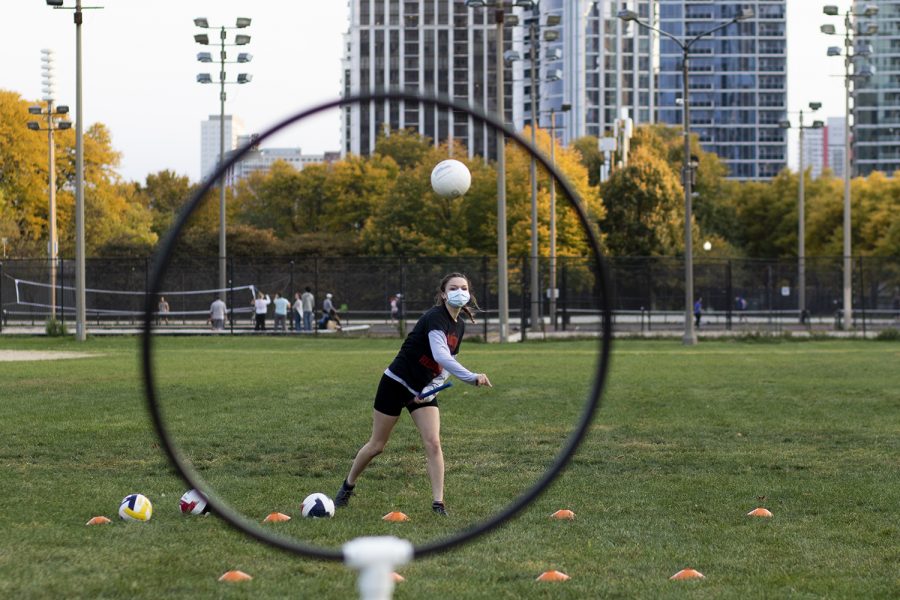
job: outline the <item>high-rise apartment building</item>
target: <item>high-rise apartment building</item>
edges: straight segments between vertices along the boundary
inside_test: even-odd
[[[201,151],[200,155],[201,169],[201,180],[212,174],[218,164],[220,149],[220,115],[210,115],[208,120],[201,123]],[[243,121],[239,118],[229,115],[225,115],[225,145],[224,149],[226,153],[236,148],[238,139],[245,131]]]
[[[826,141],[827,165],[832,171],[836,177],[843,178],[844,174],[845,141],[846,129],[846,118],[842,117],[829,117],[826,122]]]
[[[396,87],[442,94],[495,113],[497,106],[497,33],[494,8],[468,9],[463,1],[429,0],[349,0],[350,22],[346,38],[343,87],[345,94],[369,91],[377,88]],[[439,143],[451,138],[467,147],[470,153],[494,157],[496,150],[496,139],[491,128],[473,121],[467,113],[451,113],[428,106],[400,101],[362,103],[344,107],[342,114],[342,153],[368,154],[374,149],[378,134],[391,129],[412,129]],[[506,61],[504,68],[506,122],[521,122],[523,111],[523,69],[521,61]],[[502,51],[522,53],[522,27],[506,23],[504,27],[505,42]],[[524,9],[516,8],[510,11],[523,21]]]
[[[808,128],[804,129],[803,134],[803,162],[804,170],[809,169],[812,178],[819,178],[827,165],[827,129],[823,127],[818,129]]]
[[[696,133],[705,150],[717,154],[728,167],[731,179],[765,179],[776,175],[787,163],[787,135],[779,125],[787,109],[785,0],[729,1],[658,0],[660,28],[682,40],[688,40],[739,14],[743,8],[753,8],[754,19],[733,24],[692,44],[689,59],[689,93],[691,128]],[[682,124],[682,50],[671,40],[661,36],[658,96],[659,122],[674,124]]]
[[[621,9],[635,10],[642,20],[684,41],[736,16],[744,8],[753,8],[756,16],[692,44],[690,77],[691,127],[706,150],[719,154],[735,179],[759,179],[773,176],[787,164],[787,135],[778,125],[787,109],[785,0],[542,0],[535,10],[512,9],[520,24],[506,24],[504,45],[506,120],[518,129],[531,122],[531,97],[536,96],[540,127],[548,129],[550,109],[556,110],[558,135],[564,143],[588,134],[600,137],[611,136],[617,119],[626,114],[637,125],[656,122],[682,125],[681,49],[673,42],[648,29],[616,18]],[[350,26],[346,38],[347,54],[344,63],[344,93],[390,86],[436,91],[492,111],[496,109],[496,32],[494,8],[469,9],[462,0],[350,0]],[[379,133],[386,129],[411,128],[439,142],[453,138],[465,144],[471,153],[493,157],[496,148],[492,130],[474,123],[464,114],[442,114],[430,107],[407,106],[402,102],[384,102],[344,107],[342,152],[369,154]],[[529,25],[537,23],[538,31],[536,84],[532,91]],[[542,34],[549,29],[557,30],[556,40],[546,40]],[[550,15],[557,24],[548,25]]]
[[[882,0],[869,0],[865,2],[853,2],[853,13],[862,14],[867,6],[872,5],[878,7],[878,14],[872,17],[860,17],[855,19],[856,31],[864,30],[864,25],[874,24],[878,26],[877,35],[856,35],[854,53],[860,56],[872,52],[863,62],[855,61],[854,69],[860,69],[865,63],[875,67],[873,76],[863,79],[854,79],[853,122],[852,138],[854,175],[866,175],[874,171],[882,171],[890,176],[900,169],[900,1]]]

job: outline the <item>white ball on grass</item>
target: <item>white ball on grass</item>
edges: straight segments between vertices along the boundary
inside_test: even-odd
[[[455,198],[461,196],[467,192],[471,184],[471,174],[468,169],[462,162],[452,159],[447,159],[437,164],[434,168],[431,174],[431,185],[436,194],[445,198]]]
[[[334,502],[326,495],[322,493],[313,493],[306,497],[301,504],[301,513],[303,517],[322,518],[328,518],[333,517],[335,510]]]
[[[183,494],[180,499],[180,509],[183,514],[192,514],[194,515],[205,514],[209,512],[209,507],[206,498],[199,492],[195,489],[191,489]]]
[[[130,494],[121,501],[118,511],[119,516],[124,520],[129,521],[145,522],[150,520],[153,511],[152,504],[148,498],[141,494]]]

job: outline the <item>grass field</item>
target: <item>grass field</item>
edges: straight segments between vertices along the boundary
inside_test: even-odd
[[[900,592],[900,347],[896,342],[831,341],[762,343],[709,341],[691,349],[669,341],[620,341],[615,344],[609,384],[593,431],[566,473],[517,520],[463,548],[404,566],[395,598],[783,598],[897,598]],[[459,384],[441,395],[449,520],[432,516],[421,442],[404,415],[387,450],[362,477],[350,508],[328,521],[299,519],[299,502],[312,490],[333,495],[371,424],[371,398],[380,373],[398,349],[396,340],[203,337],[157,340],[160,394],[173,435],[202,474],[228,502],[256,521],[275,509],[298,517],[273,529],[306,542],[333,548],[359,535],[396,535],[420,543],[457,531],[496,511],[534,482],[559,449],[580,412],[596,360],[596,341],[541,342],[504,346],[464,343],[460,359],[469,367],[488,373],[496,387],[488,391]],[[83,345],[67,340],[0,337],[0,350],[84,350],[96,356],[71,360],[0,363],[0,598],[346,598],[355,596],[355,575],[339,564],[306,560],[258,544],[212,517],[182,517],[177,501],[185,489],[160,451],[144,405],[136,338],[92,339]],[[154,518],[147,524],[127,524],[114,517],[119,500],[132,491],[143,493],[154,502]],[[248,584],[222,584],[216,578],[230,568],[255,576]],[[535,577],[549,568],[565,571],[572,579],[563,583],[536,583]],[[672,582],[667,577],[688,566],[705,573],[703,581]],[[383,523],[380,516],[401,509],[413,519],[404,525]],[[576,521],[553,521],[547,516],[561,507],[576,511]],[[110,526],[85,527],[88,517],[102,514],[115,519]],[[759,505],[772,510],[774,519],[755,519],[744,515]]]

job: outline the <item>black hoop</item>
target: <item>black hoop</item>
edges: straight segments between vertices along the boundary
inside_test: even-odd
[[[421,557],[453,548],[492,530],[518,513],[539,496],[565,467],[586,435],[599,405],[608,367],[612,336],[609,280],[596,232],[574,189],[547,158],[515,131],[484,111],[441,96],[431,96],[403,90],[377,90],[371,92],[354,94],[310,108],[284,120],[268,129],[253,141],[253,146],[259,144],[282,129],[317,113],[349,105],[374,101],[399,100],[434,106],[441,109],[468,113],[476,122],[485,123],[525,149],[549,172],[576,212],[586,233],[595,257],[595,273],[600,290],[599,310],[602,316],[600,352],[593,384],[577,426],[544,475],[530,488],[499,513],[448,538],[414,547],[414,557]],[[251,150],[251,145],[247,144],[235,152],[209,176],[186,204],[161,242],[154,257],[145,306],[142,348],[143,371],[146,397],[154,426],[167,455],[187,484],[207,496],[211,509],[231,526],[260,541],[286,551],[315,558],[330,560],[344,560],[343,552],[306,545],[285,537],[272,534],[233,509],[209,490],[205,482],[182,455],[169,434],[157,397],[152,361],[154,311],[153,300],[160,292],[162,281],[172,260],[172,250],[187,221],[216,182]]]

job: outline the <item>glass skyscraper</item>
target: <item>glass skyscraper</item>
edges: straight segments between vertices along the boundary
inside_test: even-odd
[[[787,135],[778,122],[784,118],[787,108],[785,0],[727,1],[659,0],[659,28],[682,40],[688,40],[739,14],[743,8],[753,8],[755,15],[753,19],[733,24],[691,45],[689,61],[689,91],[691,130],[697,134],[704,149],[717,154],[728,167],[731,178],[748,180],[771,178],[787,165]],[[673,41],[661,36],[659,44],[660,63],[658,93],[658,120],[663,123],[682,124],[682,51]]]
[[[863,64],[872,64],[875,68],[874,75],[866,80],[854,81],[853,126],[851,142],[853,146],[852,156],[853,174],[865,176],[874,171],[881,171],[890,176],[900,169],[900,1],[879,0],[853,3],[853,13],[862,13],[866,5],[874,4],[880,10],[876,16],[857,19],[857,25],[873,23],[878,24],[878,34],[871,36],[857,36],[855,54],[862,54],[861,50],[867,45],[871,45],[871,54]]]

